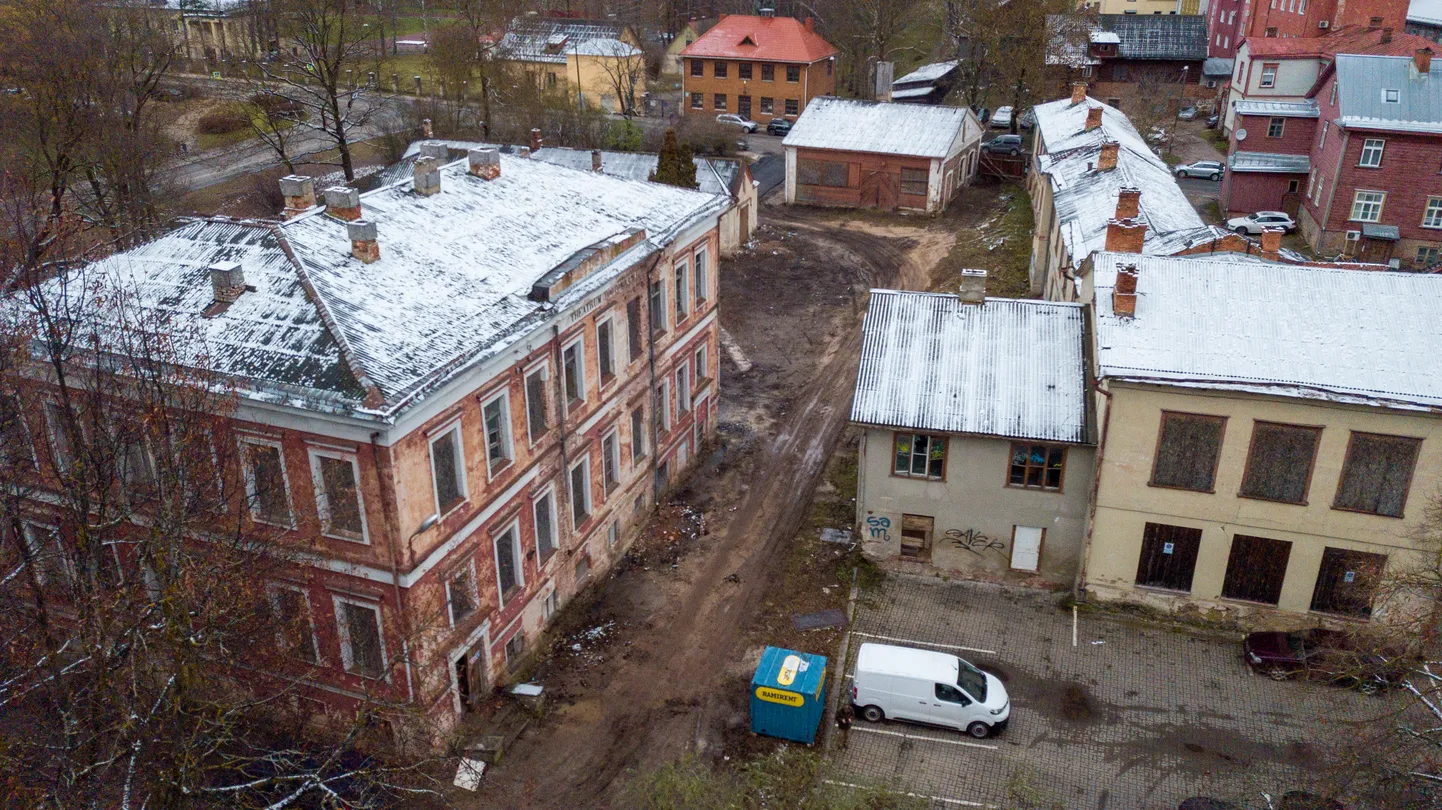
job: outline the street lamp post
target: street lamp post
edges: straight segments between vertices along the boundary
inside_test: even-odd
[[[1177,95],[1173,129],[1169,136],[1168,145],[1168,154],[1173,154],[1176,129],[1179,127],[1180,118],[1180,114],[1182,107],[1182,100],[1190,65],[1182,66],[1182,71]]]

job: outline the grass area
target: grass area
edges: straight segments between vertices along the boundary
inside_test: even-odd
[[[1222,222],[1224,218],[1220,208],[1219,201],[1215,199],[1209,199],[1198,209],[1198,213],[1202,217],[1203,221],[1209,224],[1218,224]]]
[[[1175,166],[1183,162],[1182,157],[1171,152],[1167,152],[1161,156],[1163,161],[1170,166]]]
[[[934,290],[956,291],[960,280],[960,271],[968,267],[988,270],[987,294],[994,297],[1030,298],[1031,237],[1034,223],[1029,195],[1023,185],[1006,184],[998,195],[994,189],[972,187],[963,191],[964,196],[950,207],[947,217],[953,217],[975,206],[992,206],[983,221],[960,234],[950,252],[939,264],[933,276]]]
[[[1220,128],[1216,129],[1207,128],[1202,130],[1201,134],[1202,138],[1208,142],[1220,153],[1225,154],[1228,148],[1228,137],[1222,132]]]
[[[265,128],[269,126],[261,112],[251,104],[242,104],[242,110],[250,115],[251,125],[243,125],[231,131],[222,133],[197,133],[196,138],[197,147],[202,151],[238,144],[256,138],[254,127]],[[295,121],[281,120],[275,123],[275,129],[284,130],[295,126]]]

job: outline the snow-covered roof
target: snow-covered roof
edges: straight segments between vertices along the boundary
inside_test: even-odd
[[[966,108],[865,101],[824,96],[815,98],[808,104],[783,142],[783,146],[939,158],[949,156],[965,131],[967,117],[974,115]]]
[[[682,229],[724,211],[729,200],[702,192],[596,174],[502,154],[500,178],[488,181],[468,174],[465,160],[443,166],[441,192],[431,196],[416,195],[409,180],[360,195],[363,217],[377,226],[380,259],[367,265],[352,257],[346,224],[317,208],[285,223],[196,222],[137,249],[108,258],[85,272],[110,274],[140,307],[166,311],[177,328],[199,330],[219,371],[236,376],[253,397],[276,399],[278,389],[297,405],[390,416],[414,403],[439,384],[545,326],[550,312],[577,296],[584,296],[668,244]],[[646,236],[549,302],[531,301],[531,289],[541,277],[596,245],[617,245],[640,230]],[[256,287],[213,318],[202,315],[213,299],[207,267],[219,260],[239,260],[247,283]]]
[[[1237,115],[1246,115],[1276,117],[1319,118],[1320,112],[1317,103],[1312,99],[1301,101],[1238,100],[1235,104],[1235,111]]]
[[[693,161],[697,168],[697,179],[699,190],[709,194],[730,196],[735,179],[740,173],[739,163],[735,160],[694,157]],[[601,151],[602,172],[608,175],[642,181],[648,180],[657,167],[658,158],[657,154],[608,151]],[[592,150],[547,146],[532,155],[534,159],[583,171],[592,171]]]
[[[1047,175],[1053,190],[1053,203],[1060,226],[1061,237],[1074,266],[1104,246],[1108,221],[1114,217],[1120,188],[1140,188],[1140,219],[1147,224],[1143,252],[1167,254],[1215,237],[1215,231],[1204,223],[1177,184],[1170,167],[1152,152],[1127,118],[1114,108],[1088,97],[1074,106],[1069,98],[1034,106],[1042,146],[1037,161],[1040,172]],[[1109,140],[1118,142],[1117,166],[1105,172],[1096,168],[1103,142]],[[1089,108],[1102,108],[1102,125],[1090,131],[1084,129]]]
[[[1086,15],[1064,14],[1051,14],[1046,17],[1047,40],[1044,64],[1065,66],[1073,68],[1100,64],[1100,60],[1090,55],[1090,35],[1098,30]]]
[[[1335,65],[1340,123],[1350,128],[1426,133],[1442,133],[1442,77],[1428,81],[1417,78],[1412,58],[1397,56],[1354,55],[1338,54]],[[1442,59],[1431,62],[1429,75],[1442,75]],[[1395,97],[1397,101],[1387,101],[1388,97]]]
[[[1234,59],[1222,57],[1209,57],[1204,61],[1202,69],[1202,75],[1209,77],[1220,77],[1224,78],[1228,77],[1232,74],[1235,64]]]
[[[1442,0],[1411,0],[1408,10],[1406,21],[1431,26],[1442,26]]]
[[[165,0],[164,4],[167,9],[198,13],[224,14],[240,9],[249,5],[249,0]]]
[[[1408,409],[1442,409],[1442,322],[1436,318],[1436,302],[1442,295],[1442,275],[1415,273],[1310,267],[1258,261],[1228,261],[1226,253],[1208,260],[1100,253],[1094,257],[1097,362],[1102,377],[1211,389],[1226,389],[1308,399],[1321,399]],[[1119,267],[1136,264],[1139,274],[1134,318],[1119,318],[1113,311],[1112,293]]]
[[[1106,31],[1092,31],[1089,37],[1089,41],[1094,44],[1120,44],[1121,40],[1119,35],[1114,32]]]
[[[1228,166],[1233,172],[1307,174],[1311,170],[1309,154],[1301,154],[1269,153],[1237,151],[1228,157]]]
[[[619,41],[625,35],[627,26],[614,22],[565,18],[522,16],[513,19],[497,48],[501,58],[509,60],[564,64],[568,53],[573,52],[593,41]],[[626,53],[613,54],[608,52],[600,55],[630,55]]]
[[[576,45],[570,50],[579,55],[615,57],[619,58],[640,56],[642,51],[621,40],[613,38],[596,38]]]
[[[893,81],[893,87],[900,85],[928,83],[933,83],[955,70],[960,64],[960,60],[950,60],[924,65],[909,73]]]
[[[894,88],[891,92],[892,100],[925,97],[936,91],[935,85],[924,85],[916,87],[898,89]]]
[[[965,304],[955,295],[873,289],[863,329],[863,345],[851,415],[853,422],[918,430],[1080,443],[1088,442],[1086,372],[1083,353],[1084,308],[1078,304],[989,298],[982,304]]]

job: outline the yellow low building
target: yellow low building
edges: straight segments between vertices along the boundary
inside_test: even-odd
[[[1172,14],[1195,15],[1200,13],[1200,0],[1081,0],[1077,10],[1103,14],[1143,14],[1147,15],[1162,14]]]
[[[147,12],[153,14],[175,42],[181,57],[190,60],[223,61],[252,58],[276,48],[276,44],[264,21],[247,0],[167,0],[162,4],[144,7]]]
[[[497,48],[498,59],[529,77],[545,92],[564,92],[576,99],[579,105],[612,113],[627,113],[638,110],[647,91],[645,58],[635,32],[628,26],[613,22],[525,16],[514,20]]]
[[[1442,330],[1435,317],[1442,276],[1286,265],[1233,255],[1184,259],[1101,252],[1084,267],[1084,298],[1094,302],[1096,391],[1100,430],[1093,517],[1085,539],[1083,585],[1092,596],[1142,602],[1169,609],[1191,606],[1283,624],[1316,623],[1301,614],[1363,620],[1400,607],[1377,595],[1391,576],[1422,560],[1416,536],[1442,479]]]
[[[670,75],[680,75],[684,68],[684,60],[681,55],[683,51],[717,23],[715,19],[708,20],[691,20],[678,32],[668,46],[662,59],[661,72]]]

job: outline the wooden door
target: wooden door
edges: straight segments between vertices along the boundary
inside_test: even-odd
[[[1153,523],[1146,523],[1135,583],[1139,586],[1152,587],[1185,592],[1190,591],[1202,533],[1201,529],[1196,529]]]
[[[1014,526],[1011,558],[1010,565],[1011,569],[1033,572],[1037,572],[1045,532],[1045,528]]]
[[[1292,543],[1286,541],[1237,534],[1233,539],[1222,592],[1225,598],[1276,605],[1279,601],[1285,577]]]
[[[901,558],[923,561],[929,561],[931,557],[932,541],[934,529],[934,518],[929,516],[902,515],[901,547],[900,554]]]
[[[894,210],[897,206],[900,190],[900,171],[870,170],[862,167],[859,188],[859,201],[862,206],[867,206],[887,211]]]

